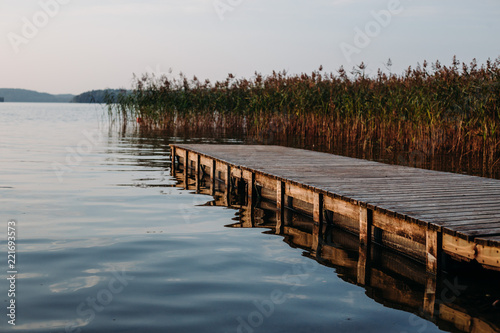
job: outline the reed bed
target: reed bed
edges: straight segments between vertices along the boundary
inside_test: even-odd
[[[265,76],[257,72],[251,79],[236,78],[230,73],[226,80],[212,83],[208,80],[201,81],[196,77],[189,79],[182,73],[175,78],[146,75],[134,78],[133,93],[123,95],[108,105],[125,118],[136,118],[142,128],[167,130],[171,133],[188,133],[192,135],[215,135],[237,133],[259,142],[272,136],[274,143],[293,141],[297,145],[316,145],[325,147],[356,146],[363,150],[375,149],[390,151],[421,152],[427,156],[438,154],[451,154],[462,157],[479,159],[490,169],[500,168],[500,58],[479,66],[475,60],[468,64],[459,62],[455,56],[450,66],[441,65],[439,61],[430,64],[425,61],[414,68],[410,67],[401,75],[387,74],[380,70],[375,76],[365,76],[365,64],[358,65],[349,73],[342,67],[335,73],[324,73],[322,67],[310,74],[290,75],[283,71]]]

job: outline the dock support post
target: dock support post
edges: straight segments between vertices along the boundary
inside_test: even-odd
[[[360,243],[361,245],[368,246],[371,244],[372,228],[373,212],[372,210],[365,207],[360,207],[360,222],[359,220],[360,226],[359,224],[360,233],[359,231]]]
[[[370,270],[369,263],[371,255],[370,251],[371,247],[372,239],[372,233],[373,211],[365,207],[360,207],[359,234],[359,238],[360,242],[359,247],[359,252],[357,274],[357,278],[358,284],[362,285],[366,285],[369,281],[369,274]]]
[[[426,231],[426,268],[427,272],[433,275],[437,275],[439,268],[439,261],[441,256],[442,244],[442,233],[437,230],[428,227]]]
[[[277,182],[277,197],[276,199],[278,211],[277,209],[277,215],[276,234],[282,234],[283,232],[284,221],[285,205],[285,184],[283,181],[279,180]]]
[[[212,159],[211,174],[211,183],[212,181],[211,194],[213,196],[215,196],[216,192],[216,160],[214,159]]]
[[[436,305],[437,282],[437,276],[428,275],[427,277],[426,286],[423,303],[423,311],[431,318],[433,318],[435,313]]]
[[[246,201],[247,205],[247,210],[249,210],[250,217],[251,223],[251,227],[255,226],[254,225],[254,201],[255,195],[254,191],[255,181],[255,173],[252,172],[248,170],[243,170],[242,173],[242,177],[245,181],[247,185],[247,191],[246,195],[247,195]]]
[[[229,164],[227,164],[226,169],[225,188],[225,195],[226,199],[227,207],[231,206],[230,200],[231,188],[231,168]]]
[[[176,150],[175,146],[171,146],[171,176],[174,177],[175,177],[176,173]]]
[[[189,169],[189,154],[188,150],[185,150],[184,161],[184,177],[185,189],[188,189],[188,185]]]
[[[313,218],[314,222],[313,229],[313,241],[312,248],[317,257],[320,252],[321,252],[323,224],[324,199],[322,193],[314,193],[313,212]]]
[[[255,174],[252,172],[247,170],[243,170],[242,175],[242,176],[245,181],[247,185],[247,192],[248,202],[249,202],[248,206],[252,206],[254,199],[254,195],[255,195],[254,191],[255,183]]]
[[[251,177],[248,183],[248,194],[249,200],[251,200],[253,206],[253,202],[255,197],[255,173],[251,172]]]
[[[322,224],[323,220],[323,212],[324,208],[323,199],[323,194],[321,193],[315,193],[314,195],[313,218],[314,222],[318,224]]]
[[[196,193],[199,193],[200,189],[200,181],[201,183],[200,176],[200,166],[201,168],[200,161],[200,156],[198,153],[196,156],[196,161],[195,170],[196,174],[195,177],[195,181]]]

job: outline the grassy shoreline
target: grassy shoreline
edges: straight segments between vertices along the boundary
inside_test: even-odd
[[[409,67],[403,75],[386,74],[379,70],[376,76],[370,78],[364,74],[365,67],[362,63],[349,74],[341,67],[336,74],[323,72],[321,67],[311,74],[289,75],[285,72],[274,72],[266,77],[258,73],[251,79],[237,79],[230,73],[225,81],[212,83],[208,80],[202,81],[195,77],[190,79],[181,74],[178,78],[144,76],[136,78],[133,93],[119,97],[116,104],[109,103],[110,107],[125,118],[139,118],[141,128],[166,130],[172,132],[217,136],[221,133],[240,133],[249,138],[259,139],[272,135],[282,141],[301,140],[325,147],[334,147],[339,145],[360,146],[366,149],[395,150],[409,153],[417,151],[429,156],[448,154],[479,161],[492,170],[500,169],[500,58],[480,66],[474,61],[469,64],[460,63],[455,57],[450,66],[443,66],[438,62],[430,64],[425,62],[415,68]]]

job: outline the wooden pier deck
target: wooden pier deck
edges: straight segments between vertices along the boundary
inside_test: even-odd
[[[443,253],[456,260],[470,261],[474,260],[488,269],[500,270],[500,181],[492,179],[392,165],[305,150],[274,146],[215,145],[198,144],[171,144],[174,167],[173,171],[178,173],[181,167],[187,184],[188,177],[194,177],[197,185],[204,174],[214,182],[221,179],[228,189],[234,184],[243,184],[250,200],[258,195],[274,200],[279,211],[289,208],[310,213],[319,226],[323,225],[325,216],[333,216],[332,223],[359,234],[360,246],[369,248],[372,241],[385,245],[397,251],[425,262],[427,271],[434,274],[439,271]]]

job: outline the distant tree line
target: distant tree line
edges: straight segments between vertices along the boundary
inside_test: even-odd
[[[122,96],[128,94],[127,90],[121,89],[106,89],[102,90],[94,90],[83,93],[74,97],[70,102],[77,103],[115,103],[117,100],[117,96],[122,95]]]
[[[60,94],[56,95],[29,90],[24,89],[4,88],[0,88],[0,95],[5,102],[25,102],[48,103],[65,103],[70,102],[74,95],[68,94]]]

